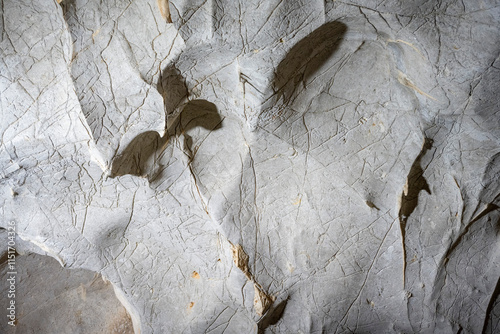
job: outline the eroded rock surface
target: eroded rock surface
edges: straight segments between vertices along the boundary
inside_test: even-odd
[[[144,0],[124,1],[64,0],[22,1],[2,0],[0,72],[1,194],[0,226],[15,222],[18,238],[34,243],[66,267],[90,269],[103,275],[117,288],[140,333],[292,333],[413,332],[480,333],[498,328],[500,267],[497,234],[500,221],[500,57],[500,6],[497,1],[306,1]]]
[[[7,256],[3,257],[0,265],[1,275],[2,310],[8,309],[10,300],[15,300],[16,314],[14,322],[16,326],[11,326],[5,321],[1,322],[0,327],[1,333],[86,333],[133,334],[133,326],[129,315],[115,295],[114,289],[109,282],[105,282],[99,274],[83,269],[65,269],[53,258],[32,253],[25,253],[16,257],[16,277],[17,281],[14,299],[8,298],[9,284],[5,284],[11,276],[9,266],[6,260]]]

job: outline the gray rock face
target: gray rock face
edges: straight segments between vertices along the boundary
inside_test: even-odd
[[[3,284],[11,278],[9,266],[4,261],[0,273],[2,281],[2,310],[6,310],[10,305],[10,300],[15,300],[16,314],[15,326],[9,325],[5,318],[0,324],[0,331],[5,334],[16,333],[89,333],[130,334],[134,333],[131,320],[125,309],[116,297],[111,284],[104,281],[99,275],[84,269],[65,269],[55,260],[49,257],[36,254],[26,254],[16,257],[16,273],[17,282],[15,299],[8,298],[10,285]]]
[[[137,333],[413,333],[489,333],[498,330],[500,309],[498,228],[500,223],[500,4],[496,1],[463,2],[339,1],[234,1],[208,0],[62,1],[2,0],[0,73],[1,193],[0,227],[15,223],[18,238],[33,243],[67,267],[97,271],[113,284],[131,315]]]

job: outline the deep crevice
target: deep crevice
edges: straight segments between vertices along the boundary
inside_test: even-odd
[[[405,277],[407,260],[406,257],[406,235],[407,221],[418,205],[418,198],[421,191],[426,191],[430,196],[431,192],[428,182],[423,175],[425,170],[421,167],[421,160],[433,146],[433,140],[429,138],[425,138],[424,143],[420,152],[411,167],[407,179],[405,189],[402,193],[400,207],[398,215],[400,223],[400,227],[402,239],[403,255],[403,269],[404,281],[406,281]]]

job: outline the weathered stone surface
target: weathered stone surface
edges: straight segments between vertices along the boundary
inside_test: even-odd
[[[497,234],[500,217],[500,96],[500,7],[497,1],[464,2],[338,1],[256,1],[189,0],[81,1],[3,1],[0,78],[1,120],[1,226],[16,223],[18,237],[38,246],[69,268],[84,268],[103,274],[121,293],[140,333],[222,332],[235,333],[467,332],[480,333],[498,327],[500,273]]]
[[[31,253],[16,257],[17,281],[14,299],[7,298],[10,286],[4,284],[11,276],[7,261],[1,263],[2,295],[2,310],[8,309],[10,300],[15,300],[16,312],[15,326],[10,326],[4,319],[0,324],[1,333],[96,333],[129,334],[134,333],[131,320],[126,310],[116,297],[112,286],[109,282],[105,282],[99,275],[85,269],[65,269],[55,260],[49,257]],[[18,249],[23,248],[19,245]]]

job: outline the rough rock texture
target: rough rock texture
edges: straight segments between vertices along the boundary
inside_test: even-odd
[[[68,268],[84,268],[100,273],[120,291],[138,333],[322,333],[432,333],[491,333],[500,325],[500,250],[497,239],[500,221],[500,4],[496,1],[418,1],[153,0],[116,1],[78,0],[2,0],[1,25],[0,90],[1,112],[0,227],[15,221],[18,238],[36,244]]]
[[[102,279],[99,275],[84,269],[65,269],[55,260],[49,257],[31,253],[27,253],[16,257],[17,286],[15,300],[16,304],[16,326],[10,326],[3,318],[0,324],[0,332],[5,334],[40,333],[81,333],[133,334],[132,322],[127,312],[115,295],[112,285]],[[4,284],[11,276],[7,273],[12,271],[7,264],[7,253],[0,264],[0,277],[2,281],[0,292],[2,294],[1,305],[2,311],[6,310],[9,306],[8,290],[11,286]],[[22,248],[19,243],[17,249]],[[5,237],[3,232],[0,236]]]

